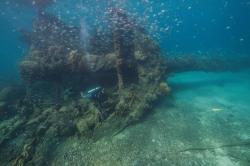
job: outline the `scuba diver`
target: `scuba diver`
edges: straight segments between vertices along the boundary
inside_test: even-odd
[[[97,101],[101,99],[101,98],[104,93],[104,88],[103,88],[99,86],[97,87],[96,87],[87,91],[86,93],[81,92],[81,94],[80,92],[82,98],[86,98],[94,100],[98,100]]]
[[[105,101],[106,97],[105,98],[104,88],[103,88],[99,86],[97,87],[96,87],[85,92],[86,93],[82,92],[80,94],[82,98],[84,98],[94,101],[97,105],[100,111],[102,121],[104,119],[107,115],[103,109],[104,108],[103,103]]]

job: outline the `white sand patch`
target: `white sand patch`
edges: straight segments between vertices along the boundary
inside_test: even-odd
[[[227,156],[217,156],[216,159],[217,166],[238,166],[238,164],[234,162]]]
[[[219,108],[213,108],[212,107],[211,112],[220,112],[224,110],[225,109]]]
[[[216,151],[217,155],[216,158],[216,162],[217,166],[238,166],[239,164],[231,160],[229,156],[228,157],[225,151],[221,149],[217,149]]]

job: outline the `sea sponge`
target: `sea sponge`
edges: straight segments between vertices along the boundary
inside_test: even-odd
[[[164,95],[168,95],[170,93],[171,89],[166,82],[161,82],[159,85],[159,90],[160,94]]]

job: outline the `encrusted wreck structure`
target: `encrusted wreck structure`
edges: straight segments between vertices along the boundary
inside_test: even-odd
[[[164,58],[157,43],[144,31],[133,23],[125,11],[118,9],[111,10],[110,14],[112,30],[102,32],[94,32],[90,37],[88,50],[82,47],[82,42],[80,36],[80,28],[68,25],[54,16],[43,11],[45,4],[41,1],[37,1],[41,3],[37,18],[34,22],[32,31],[28,36],[30,44],[29,52],[20,64],[20,73],[25,85],[14,88],[3,89],[0,94],[0,110],[1,118],[5,119],[6,123],[0,125],[0,145],[0,163],[16,165],[47,165],[53,153],[52,149],[65,138],[73,137],[97,139],[105,135],[114,135],[141,119],[154,105],[161,96],[169,94],[170,89],[166,82],[166,75],[172,72],[192,70],[213,70],[227,69],[235,65],[222,66],[223,62],[209,58],[197,59],[184,57],[174,58]],[[92,96],[84,95],[84,92],[96,87],[101,90]],[[106,42],[100,41],[104,37]],[[246,61],[246,66],[250,63]]]
[[[80,28],[68,25],[52,15],[45,12],[39,12],[37,18],[34,22],[32,32],[29,33],[30,48],[27,55],[20,64],[20,72],[24,82],[25,88],[20,88],[21,93],[11,104],[16,113],[14,117],[9,119],[8,126],[0,126],[2,136],[0,140],[1,154],[5,154],[0,157],[0,161],[10,162],[14,165],[44,165],[49,160],[50,154],[49,149],[67,137],[74,136],[96,139],[105,135],[113,135],[121,131],[129,125],[137,121],[148,111],[152,108],[154,102],[162,95],[168,94],[170,90],[168,86],[165,82],[165,76],[166,66],[158,46],[146,33],[135,27],[125,11],[118,9],[113,9],[110,14],[111,20],[117,20],[112,22],[112,28],[110,31],[92,35],[90,39],[88,51],[81,46],[82,42],[80,38]],[[97,97],[84,97],[84,92],[95,87],[101,87],[102,91]],[[109,43],[98,41],[100,38],[104,38]],[[6,108],[7,113],[10,109]]]

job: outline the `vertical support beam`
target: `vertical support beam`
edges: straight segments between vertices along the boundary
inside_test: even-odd
[[[114,50],[117,58],[116,59],[116,66],[118,82],[118,87],[120,91],[126,85],[124,85],[126,81],[125,78],[126,73],[125,72],[129,73],[129,68],[130,64],[132,64],[134,60],[133,54],[134,54],[133,33],[133,29],[131,21],[128,18],[127,14],[121,9],[116,9],[116,8],[111,10],[111,16],[113,27],[113,32]]]
[[[119,27],[115,27],[113,31],[114,39],[114,48],[116,56],[116,66],[118,82],[118,87],[120,91],[124,86],[124,81],[123,77],[122,70],[124,63],[123,59],[122,50],[121,30],[120,31]]]

